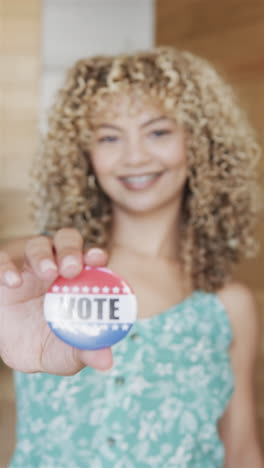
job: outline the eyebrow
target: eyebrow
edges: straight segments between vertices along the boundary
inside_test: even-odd
[[[155,122],[162,120],[168,120],[169,118],[165,116],[161,116],[161,117],[154,118],[146,122],[139,127],[143,128]],[[114,129],[119,131],[123,131],[122,130],[120,127],[110,124],[101,124],[97,126],[95,126],[95,129],[103,128],[107,128]]]

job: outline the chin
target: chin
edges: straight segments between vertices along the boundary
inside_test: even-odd
[[[156,211],[166,204],[166,200],[163,201],[159,200],[155,202],[147,200],[138,200],[131,203],[123,201],[122,203],[118,202],[114,202],[116,206],[123,211],[135,214],[145,214]]]

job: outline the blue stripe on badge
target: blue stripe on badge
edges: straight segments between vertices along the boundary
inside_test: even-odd
[[[116,329],[112,329],[109,323],[105,324],[101,324],[100,331],[97,336],[90,335],[86,332],[75,331],[65,330],[65,328],[57,326],[51,322],[47,322],[55,335],[66,343],[79,349],[86,350],[94,350],[109,347],[124,338],[129,332],[133,325],[133,323],[121,323],[119,322]],[[103,328],[105,325],[106,329]]]

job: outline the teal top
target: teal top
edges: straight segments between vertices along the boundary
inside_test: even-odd
[[[217,295],[197,290],[181,303],[154,317],[136,321],[127,337],[113,346],[115,368],[104,373],[87,367],[74,376],[66,377],[41,373],[29,374],[14,371],[17,399],[17,446],[9,467],[14,468],[172,468],[221,468],[224,463],[224,447],[217,430],[217,422],[224,412],[234,389],[234,375],[232,370],[229,349],[233,336],[228,314]]]

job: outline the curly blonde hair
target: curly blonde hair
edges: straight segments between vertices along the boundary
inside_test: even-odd
[[[79,230],[85,241],[85,245],[107,247],[112,218],[111,201],[98,184],[89,159],[89,143],[92,133],[91,115],[93,110],[100,107],[107,97],[126,89],[133,89],[141,95],[158,99],[166,111],[182,124],[187,134],[187,148],[188,174],[182,206],[182,261],[196,288],[213,291],[222,286],[231,275],[233,265],[244,256],[249,257],[256,254],[258,245],[253,236],[253,230],[260,207],[259,188],[256,177],[257,162],[261,154],[261,147],[236,94],[220,73],[208,61],[187,51],[181,51],[171,47],[157,47],[150,50],[115,56],[97,56],[77,61],[69,71],[63,88],[59,90],[49,116],[49,126],[40,151],[35,158],[31,172],[32,179],[31,196],[32,216],[38,231],[53,234],[62,227],[74,227]]]

